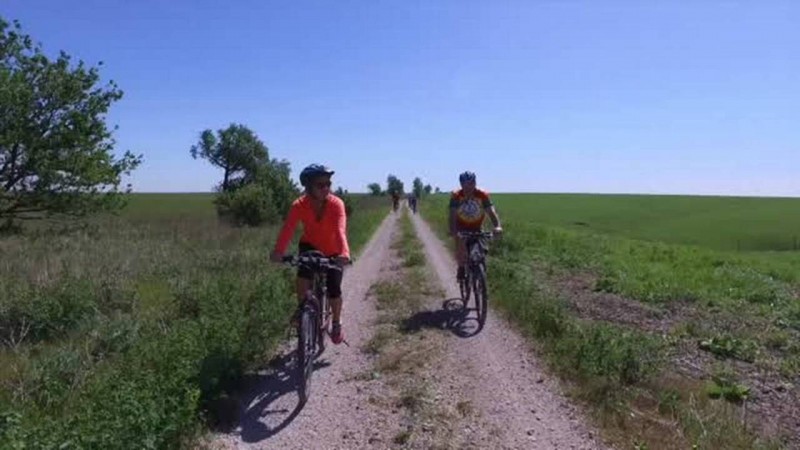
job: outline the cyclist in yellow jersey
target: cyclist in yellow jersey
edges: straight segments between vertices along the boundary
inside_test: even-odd
[[[449,230],[451,236],[455,238],[456,250],[456,259],[458,264],[457,279],[463,279],[466,261],[466,246],[464,241],[457,236],[458,231],[480,231],[487,214],[489,216],[494,226],[493,232],[497,235],[503,231],[498,214],[487,192],[476,187],[476,176],[473,172],[467,171],[458,176],[462,188],[452,192],[450,200]]]

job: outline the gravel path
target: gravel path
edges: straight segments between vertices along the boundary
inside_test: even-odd
[[[370,398],[385,396],[391,387],[378,380],[365,379],[363,375],[371,373],[373,362],[360,349],[371,338],[376,315],[375,306],[368,293],[390,255],[391,238],[397,226],[398,214],[389,213],[354,265],[346,272],[343,284],[345,299],[344,325],[349,346],[329,344],[312,379],[311,395],[303,410],[297,410],[297,397],[289,373],[293,340],[288,341],[283,351],[284,357],[276,360],[272,367],[247,382],[239,399],[240,407],[238,422],[229,433],[215,435],[208,448],[230,448],[318,449],[393,448],[392,438],[402,426],[397,412],[380,406]],[[589,449],[606,448],[595,440],[578,413],[558,392],[557,383],[546,378],[537,361],[532,358],[524,341],[493,313],[490,304],[490,314],[484,329],[475,336],[461,337],[447,332],[445,351],[433,368],[436,390],[444,394],[443,402],[469,405],[474,412],[457,424],[459,428],[448,448],[496,448]],[[455,265],[448,251],[419,216],[414,215],[413,221],[420,240],[424,245],[429,267],[433,268],[449,299],[459,297],[455,282]],[[431,315],[441,314],[444,299],[430,299]]]
[[[298,397],[287,371],[294,366],[290,356],[296,338],[289,341],[283,350],[284,358],[278,361],[277,366],[254,380],[241,400],[240,420],[231,433],[218,435],[210,447],[229,449],[346,449],[372,447],[371,442],[386,442],[397,427],[394,423],[400,419],[368,402],[370,396],[386,388],[381,382],[361,380],[359,376],[370,371],[372,363],[359,348],[371,338],[371,326],[376,314],[374,304],[370,303],[367,293],[379,274],[381,264],[388,254],[392,233],[396,226],[398,214],[389,214],[351,267],[346,270],[343,281],[344,307],[342,321],[348,346],[343,343],[337,346],[328,341],[325,352],[320,358],[320,367],[313,373],[310,397],[302,410],[297,411]]]
[[[449,350],[440,366],[440,379],[442,384],[458,386],[461,395],[469,395],[467,399],[477,411],[475,423],[467,425],[465,431],[478,448],[606,449],[584,423],[579,412],[560,394],[556,381],[548,379],[538,361],[531,356],[524,340],[495,314],[490,303],[488,316],[484,329],[472,336],[462,337],[453,333],[450,340]],[[428,263],[438,276],[448,297],[431,306],[441,309],[446,300],[460,297],[455,278],[456,266],[452,254],[418,215],[413,215],[413,221],[418,237],[424,245]],[[461,334],[471,335],[469,322],[464,322]]]

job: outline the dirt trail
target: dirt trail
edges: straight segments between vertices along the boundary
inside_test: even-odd
[[[446,358],[441,365],[441,383],[458,386],[462,392],[471,394],[469,400],[477,411],[475,423],[467,426],[478,448],[504,448],[589,449],[606,448],[586,425],[579,412],[560,394],[557,382],[546,377],[539,362],[532,357],[524,340],[494,313],[490,304],[489,315],[483,330],[473,336],[463,337],[452,334]],[[419,239],[423,242],[429,265],[434,269],[448,297],[431,307],[442,309],[442,303],[459,296],[455,278],[455,263],[449,251],[420,217],[415,215],[413,221]],[[464,323],[466,330],[470,324]]]
[[[391,236],[396,226],[398,214],[389,214],[353,266],[346,270],[343,281],[344,309],[342,320],[348,347],[343,343],[337,346],[329,341],[312,378],[310,396],[305,406],[297,411],[298,398],[291,375],[293,366],[292,354],[297,338],[289,340],[282,350],[283,357],[276,361],[273,367],[251,380],[240,399],[239,419],[230,432],[218,435],[208,447],[230,449],[250,448],[265,449],[345,449],[369,447],[371,443],[389,440],[385,435],[393,432],[395,427],[391,422],[398,419],[368,402],[371,395],[384,389],[380,382],[359,380],[358,376],[369,371],[372,364],[360,349],[371,336],[371,326],[376,314],[374,305],[368,302],[368,291],[378,275],[381,263],[388,255]]]
[[[387,383],[363,375],[372,373],[374,360],[361,350],[374,334],[377,314],[370,288],[379,278],[392,258],[390,247],[400,214],[389,213],[353,267],[346,272],[343,285],[346,305],[343,320],[349,346],[329,344],[312,379],[312,390],[308,403],[297,411],[297,396],[291,374],[294,339],[288,341],[270,368],[247,380],[238,399],[239,409],[235,422],[226,433],[217,433],[205,447],[219,449],[247,448],[314,449],[398,448],[393,438],[403,427],[402,414],[373,400],[394,393]],[[546,378],[537,362],[531,357],[524,341],[493,313],[490,305],[490,315],[485,328],[475,336],[461,337],[449,332],[443,333],[435,361],[421,376],[435,384],[436,398],[443,406],[469,407],[471,414],[447,424],[452,438],[443,448],[564,449],[590,449],[605,448],[586,427],[578,412],[558,392],[557,383]],[[457,298],[454,262],[442,243],[419,216],[413,216],[413,223],[426,254],[435,281],[441,283],[447,298]],[[447,299],[434,298],[416,317],[422,326],[433,328],[450,313],[442,308]]]

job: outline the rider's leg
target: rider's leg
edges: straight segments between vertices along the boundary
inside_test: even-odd
[[[311,282],[310,274],[305,273],[302,269],[298,271],[296,279],[296,293],[298,304],[298,308],[293,314],[291,318],[291,323],[294,327],[299,325],[299,308],[303,300],[306,293],[311,287]]]
[[[456,261],[458,265],[457,278],[459,280],[464,278],[466,259],[466,244],[464,240],[456,236],[455,239],[456,257]]]
[[[301,303],[307,291],[311,288],[311,284],[312,280],[304,273],[298,273],[296,280],[296,292],[298,303]]]
[[[303,300],[307,292],[311,289],[313,277],[313,273],[301,267],[299,269],[298,267],[295,285],[296,289],[296,295],[298,303],[298,310],[292,318],[293,325],[299,324],[299,307]],[[312,246],[304,242],[300,242],[298,248],[298,253],[315,250]]]
[[[341,288],[342,278],[342,271],[330,270],[327,275],[327,289],[331,305],[333,322],[331,333],[331,338],[334,344],[340,344],[344,338],[344,335],[342,331],[341,320],[342,305],[343,305]]]

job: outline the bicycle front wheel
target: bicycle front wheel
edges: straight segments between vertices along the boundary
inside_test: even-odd
[[[308,398],[310,391],[310,381],[313,370],[313,365],[316,333],[315,326],[315,322],[312,312],[309,308],[304,308],[301,317],[297,352],[298,356],[297,361],[297,370],[298,392],[301,404],[305,404]]]
[[[330,305],[328,300],[326,299],[323,304],[320,314],[317,314],[317,319],[315,323],[316,327],[317,351],[317,356],[319,356],[325,351],[325,337],[328,332],[328,323],[330,316]]]
[[[488,299],[486,277],[484,265],[480,264],[473,267],[472,281],[476,307],[476,311],[479,324],[479,328],[483,328],[486,321],[488,309]]]
[[[471,291],[471,284],[469,274],[465,273],[463,278],[458,282],[462,301],[463,303],[465,312],[468,312],[468,307]]]

